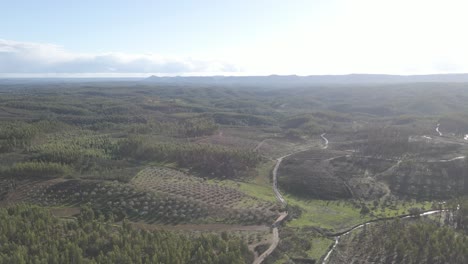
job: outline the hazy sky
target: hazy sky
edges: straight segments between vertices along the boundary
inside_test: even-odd
[[[68,75],[85,76],[143,76],[151,74],[169,75],[230,74],[240,75],[255,74],[298,74],[302,75],[364,73],[414,74],[460,72],[468,72],[468,35],[466,31],[468,24],[468,1],[444,0],[347,0],[232,0],[153,1],[147,0],[44,0],[38,1],[0,0],[0,76],[64,76]]]

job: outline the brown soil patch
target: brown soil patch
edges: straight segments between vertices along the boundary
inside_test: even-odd
[[[51,208],[50,211],[54,217],[69,217],[77,215],[80,213],[80,208],[76,207],[66,207],[64,208]]]

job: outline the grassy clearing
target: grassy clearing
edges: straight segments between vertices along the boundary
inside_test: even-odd
[[[266,162],[261,164],[257,167],[256,171],[256,175],[252,181],[254,183],[258,185],[272,186],[271,185],[271,173],[276,161],[268,161]]]
[[[226,186],[236,188],[240,191],[246,194],[257,198],[263,200],[271,202],[276,202],[276,198],[275,197],[271,186],[267,186],[262,184],[258,184],[253,182],[240,182],[229,180],[225,180],[221,181],[216,181],[214,182],[222,186]]]
[[[408,209],[416,207],[416,208],[420,208],[423,210],[430,210],[433,202],[425,201],[416,202],[418,201],[405,202],[399,201],[396,204],[391,207],[384,207],[386,208],[379,207],[372,211],[376,217],[392,217],[405,214],[408,214]]]
[[[371,213],[364,215],[359,214],[361,209],[356,207],[348,201],[336,201],[314,200],[303,200],[287,194],[286,199],[290,205],[297,206],[303,211],[300,217],[289,222],[288,226],[293,227],[316,226],[318,227],[332,229],[336,231],[348,228],[353,226],[376,218],[389,217],[393,217],[399,215],[408,214],[408,210],[413,207],[423,208],[427,210],[430,209],[431,202],[397,202],[391,210],[389,207],[384,208],[378,207],[373,211],[371,207]]]
[[[269,161],[259,165],[256,169],[256,173],[254,178],[247,182],[243,182],[230,180],[221,180],[223,181],[215,180],[208,180],[220,185],[236,188],[248,195],[255,197],[259,199],[271,202],[277,202],[273,192],[270,177],[271,179],[271,171],[276,161]]]
[[[244,192],[257,198],[262,199],[267,201],[276,202],[276,199],[272,190],[272,187],[268,186],[261,185],[253,183],[240,183],[239,189]]]
[[[312,246],[310,250],[306,252],[310,258],[316,259],[320,259],[323,255],[325,255],[329,248],[332,243],[333,245],[334,241],[333,240],[326,237],[313,237],[315,238],[311,239]]]
[[[316,226],[336,230],[344,229],[368,220],[373,219],[369,216],[361,216],[359,209],[344,201],[340,201],[336,202],[320,200],[301,200],[288,194],[285,199],[287,200],[289,205],[301,207],[302,213],[300,217],[289,222],[287,225],[291,227]]]

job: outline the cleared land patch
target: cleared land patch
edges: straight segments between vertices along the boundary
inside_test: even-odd
[[[131,181],[137,188],[148,191],[152,191],[176,195],[211,205],[235,209],[240,209],[248,207],[255,210],[266,211],[276,211],[275,204],[261,200],[256,197],[250,196],[232,187],[219,185],[194,176],[190,176],[180,171],[168,168],[160,167],[151,167],[143,170]]]

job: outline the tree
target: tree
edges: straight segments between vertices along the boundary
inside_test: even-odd
[[[418,217],[420,216],[422,212],[421,208],[413,207],[411,208],[409,208],[408,211],[411,217]]]
[[[361,203],[361,208],[360,213],[361,215],[365,215],[369,213],[370,213],[370,209],[366,206],[368,205],[362,204]]]

